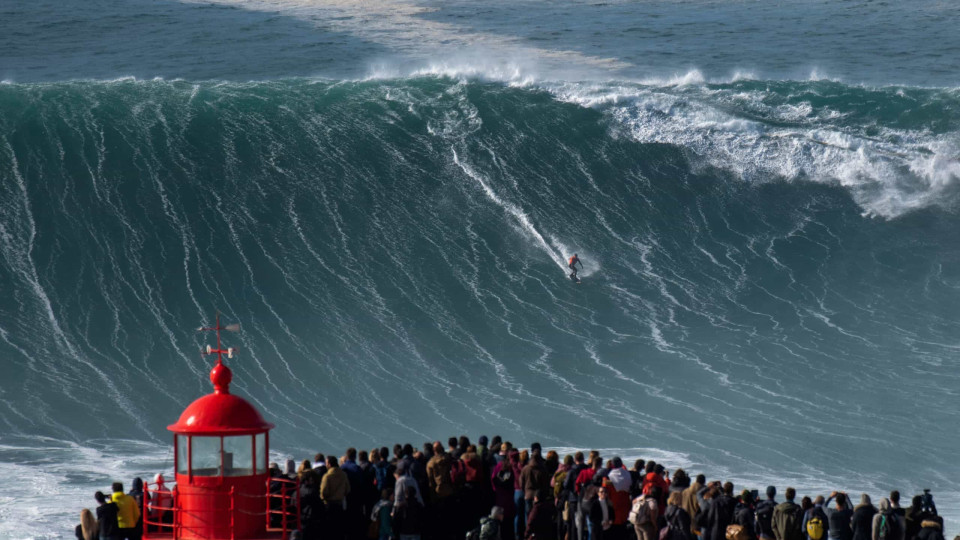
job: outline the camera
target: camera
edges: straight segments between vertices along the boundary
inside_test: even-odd
[[[933,515],[937,515],[937,511],[934,503],[932,494],[930,493],[930,489],[924,489],[922,494],[921,511],[924,512],[929,513]]]

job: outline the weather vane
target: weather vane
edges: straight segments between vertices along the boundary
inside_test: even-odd
[[[221,343],[220,331],[224,330],[232,332],[238,332],[241,326],[237,323],[224,326],[220,326],[220,314],[218,311],[216,318],[216,323],[214,327],[201,327],[196,331],[215,331],[217,338],[217,344],[215,349],[211,345],[207,345],[206,348],[201,350],[201,354],[208,355],[217,354],[217,363],[222,365],[222,355],[226,354],[228,358],[232,359],[235,348],[231,347],[224,349]]]

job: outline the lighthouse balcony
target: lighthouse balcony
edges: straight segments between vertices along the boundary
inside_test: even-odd
[[[282,478],[271,478],[254,490],[245,491],[236,487],[212,486],[203,487],[175,485],[171,488],[155,483],[147,484],[144,489],[145,496],[142,510],[145,540],[176,539],[287,540],[293,531],[301,529],[300,519],[299,481]],[[259,521],[263,525],[256,528],[256,533],[251,536],[245,524],[253,520]],[[185,496],[193,501],[187,510],[180,504]]]

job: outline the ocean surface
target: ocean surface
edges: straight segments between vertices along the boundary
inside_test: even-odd
[[[930,487],[952,536],[960,532],[960,433],[960,3],[941,1],[645,1],[635,2],[222,0],[213,2],[4,0],[0,9],[0,539],[71,538],[81,507],[95,507],[92,491],[172,469],[170,425],[192,400],[208,392],[211,360],[198,353],[213,337],[195,332],[219,311],[243,330],[224,338],[236,348],[233,388],[277,425],[270,438],[277,459],[462,435],[499,434],[514,442],[649,458],[749,488],[794,485],[807,496],[839,489],[878,498],[897,488],[908,498]],[[585,263],[580,286],[568,280],[565,259],[576,251]]]

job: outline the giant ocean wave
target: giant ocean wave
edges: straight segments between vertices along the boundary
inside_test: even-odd
[[[49,438],[66,448],[105,438],[141,440],[163,448],[166,428],[190,400],[208,391],[208,361],[197,354],[205,338],[191,332],[219,311],[245,329],[235,337],[234,387],[275,421],[274,448],[295,453],[484,433],[554,446],[620,448],[625,453],[664,452],[678,462],[754,481],[780,478],[854,489],[925,488],[952,495],[954,426],[960,297],[958,186],[960,179],[960,94],[954,89],[850,86],[836,81],[681,80],[637,83],[500,81],[427,74],[415,77],[341,81],[297,79],[245,83],[132,80],[0,85],[0,356],[4,367],[0,419],[8,438],[0,448],[22,448],[24,438]],[[582,286],[569,283],[563,260],[576,251],[586,264]]]

